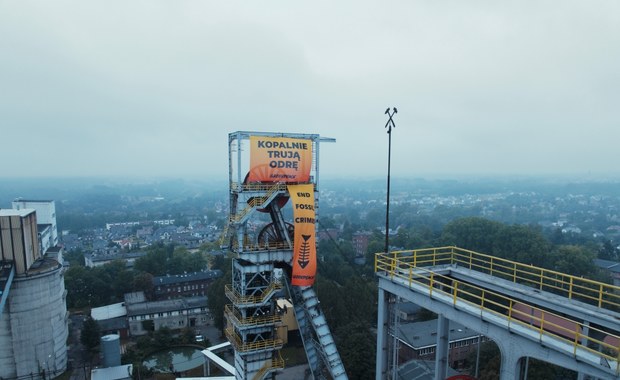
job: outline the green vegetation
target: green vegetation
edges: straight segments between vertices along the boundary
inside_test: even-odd
[[[439,245],[453,245],[481,253],[557,271],[577,276],[581,276],[600,281],[610,280],[605,278],[593,264],[593,259],[598,256],[594,246],[589,246],[554,244],[545,236],[539,227],[523,225],[507,225],[476,217],[459,219],[449,223],[445,226],[439,238]]]
[[[531,183],[432,181],[395,181],[392,186],[400,204],[391,210],[390,225],[398,228],[398,233],[390,238],[391,249],[416,249],[437,246],[454,245],[482,253],[598,280],[608,281],[592,264],[592,258],[620,260],[620,253],[614,240],[620,233],[606,230],[611,224],[618,224],[617,205],[618,184],[561,184],[541,183],[533,192]],[[330,191],[337,193],[332,197],[322,195],[320,229],[335,228],[340,230],[339,239],[322,239],[318,250],[319,268],[315,287],[350,378],[369,379],[374,378],[376,305],[377,290],[373,267],[375,253],[383,251],[385,238],[378,230],[385,220],[385,209],[379,200],[384,199],[383,180],[376,183],[331,184]],[[189,191],[177,183],[160,183],[157,189],[125,188],[127,196],[118,196],[113,188],[102,186],[92,188],[90,193],[73,202],[57,202],[59,225],[77,232],[88,227],[101,227],[107,222],[152,219],[176,219],[179,225],[206,215],[209,221],[222,226],[225,216],[215,210],[214,204],[226,198],[226,184],[222,184],[213,195],[202,195],[203,187]],[[148,255],[136,261],[134,271],[119,263],[96,268],[83,268],[83,254],[78,251],[67,253],[66,258],[72,266],[65,274],[69,308],[93,307],[120,301],[125,292],[142,290],[149,297],[153,293],[152,276],[167,274],[178,274],[204,268],[206,264],[205,253],[190,253],[183,248],[158,245],[148,248]],[[224,286],[231,283],[230,258],[219,257],[212,261],[212,269],[222,269],[224,276],[213,282],[208,291],[209,307],[213,314],[215,326],[222,330],[224,325],[224,305],[229,302],[224,293]],[[364,265],[354,264],[355,255],[351,240],[353,233],[366,230],[372,232]],[[580,227],[583,233],[564,232],[553,223],[560,220],[569,225]],[[418,201],[426,197],[459,197],[464,202]],[[143,202],[138,199],[144,195],[166,197],[166,202]],[[483,369],[492,378],[494,361],[489,358]],[[545,378],[536,375],[537,365],[531,360],[529,378]],[[606,238],[591,237],[598,231],[605,232]],[[204,247],[202,252],[217,248],[214,243]],[[45,198],[67,199],[71,197],[49,195]],[[182,196],[174,192],[184,188]],[[150,339],[167,338],[148,335]],[[347,201],[337,195],[346,195]],[[479,194],[468,198],[466,194]]]
[[[319,267],[315,289],[321,301],[321,306],[335,337],[342,359],[350,377],[360,379],[374,379],[376,341],[373,327],[376,322],[376,308],[377,288],[373,271],[374,253],[384,250],[384,236],[376,231],[371,235],[365,265],[354,264],[355,255],[349,238],[321,241],[319,249]],[[576,275],[599,279],[603,278],[592,264],[592,259],[602,252],[611,258],[618,254],[611,244],[603,245],[599,252],[596,245],[574,245],[558,244],[547,237],[539,227],[526,225],[510,225],[477,217],[468,217],[451,221],[437,231],[415,223],[408,227],[404,224],[390,243],[409,249],[437,246],[453,245],[483,253]],[[134,270],[127,269],[122,263],[118,262],[95,268],[72,266],[65,275],[69,307],[93,307],[120,301],[125,292],[142,290],[148,295],[152,294],[152,277],[156,275],[181,273],[206,267],[206,258],[202,252],[191,253],[184,248],[157,245],[149,248],[146,256],[136,261]],[[222,331],[224,324],[224,305],[229,302],[224,294],[224,286],[231,283],[231,259],[218,255],[211,263],[212,269],[221,269],[225,275],[212,283],[208,290],[208,302],[214,318],[214,325]],[[169,346],[177,342],[166,332],[155,331],[140,339],[127,355],[137,361],[147,351]],[[493,377],[495,361],[490,359],[482,366],[481,375],[488,373]],[[535,378],[539,367],[542,372],[548,368],[531,360],[531,378]],[[350,234],[360,227],[347,221],[343,234]]]
[[[211,268],[220,270],[223,272],[223,276],[217,279],[211,284],[207,290],[208,307],[212,314],[213,318],[214,326],[222,332],[224,328],[224,308],[226,304],[230,302],[225,295],[225,285],[230,285],[232,281],[231,266],[231,258],[226,258],[222,256],[218,256],[212,263]]]
[[[89,317],[84,320],[80,338],[80,342],[85,346],[90,353],[96,352],[98,347],[100,343],[100,329],[97,321],[90,317]]]
[[[577,375],[574,371],[568,370],[543,361],[531,358],[524,358],[521,364],[523,372],[527,369],[526,378],[537,380],[560,379],[576,379]],[[501,354],[497,345],[492,341],[488,341],[480,344],[479,357],[479,380],[494,380],[499,378],[501,362]],[[467,360],[470,374],[475,374],[476,358],[478,352],[474,351],[469,355]]]
[[[65,286],[68,292],[67,299],[67,304],[69,308],[97,307],[117,302],[122,302],[124,294],[137,291],[143,291],[149,300],[153,293],[152,277],[168,274],[172,275],[198,271],[207,267],[207,259],[203,251],[195,252],[190,252],[184,247],[175,247],[171,245],[158,244],[147,248],[147,255],[136,260],[134,269],[127,268],[124,262],[118,261],[101,266],[90,268],[78,265],[72,265],[65,274]]]
[[[194,272],[206,268],[207,262],[205,255],[201,252],[197,252],[193,253],[188,251],[185,247],[176,247],[172,245],[167,245],[160,244],[149,247],[147,255],[136,260],[134,267],[136,271],[149,273],[154,276],[160,276],[168,274],[181,274],[185,272]]]

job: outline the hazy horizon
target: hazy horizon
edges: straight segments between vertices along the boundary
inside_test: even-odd
[[[525,0],[517,2],[418,2],[396,1],[388,5],[377,1],[248,4],[239,2],[88,1],[60,0],[48,3],[25,0],[0,3],[0,84],[1,177],[38,177],[227,178],[227,134],[238,130],[321,134],[338,142],[321,146],[321,178],[384,177],[387,163],[386,107],[397,107],[392,145],[392,177],[535,176],[620,177],[617,148],[620,137],[620,2],[608,0],[598,2]]]

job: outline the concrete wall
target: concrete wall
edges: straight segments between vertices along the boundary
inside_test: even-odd
[[[175,315],[173,316],[167,316],[155,318],[146,318],[143,320],[129,320],[129,326],[130,334],[133,336],[145,335],[149,332],[143,328],[143,322],[147,320],[152,320],[154,324],[154,329],[158,330],[163,327],[166,327],[172,330],[176,330],[184,328],[189,326],[189,315]]]
[[[0,314],[0,377],[7,377],[9,378],[16,377],[15,366],[15,361],[13,357],[13,351],[12,336],[10,326],[10,317],[8,311],[8,306],[5,306],[4,312]]]
[[[36,213],[31,209],[18,210],[20,211],[6,210],[0,210],[0,256],[3,260],[14,261],[16,274],[22,274],[28,271],[33,262],[42,256],[39,247]]]
[[[68,335],[67,314],[64,282],[61,265],[55,264],[41,270],[35,274],[28,276],[17,276],[14,280],[7,307],[0,320],[0,377],[8,378],[33,374],[33,379],[40,379],[42,370],[49,371],[54,375],[64,372],[67,366],[67,351],[66,342]]]

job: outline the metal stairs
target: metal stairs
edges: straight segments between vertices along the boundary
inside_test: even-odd
[[[286,186],[277,182],[276,184],[269,188],[265,194],[261,196],[253,197],[249,200],[247,206],[238,213],[230,216],[230,223],[235,224],[242,224],[246,222],[250,217],[253,210],[266,207],[268,205],[277,197],[283,194],[286,190]]]
[[[308,362],[315,379],[326,378],[323,374],[323,369],[326,369],[334,380],[343,380],[348,379],[345,369],[339,354],[334,340],[324,315],[321,310],[319,301],[313,288],[311,287],[303,287],[291,286],[287,277],[287,285],[293,301],[295,313],[305,349],[307,354]]]
[[[287,279],[286,284],[293,302],[295,315],[307,358],[310,369],[315,379],[319,378],[318,374],[322,372],[318,365],[322,364],[319,360],[317,352],[317,343],[313,337],[311,325],[307,317],[303,302],[301,293],[298,288],[292,287]]]

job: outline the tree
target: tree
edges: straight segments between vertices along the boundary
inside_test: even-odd
[[[577,373],[571,370],[560,367],[544,361],[531,358],[527,358],[529,359],[527,375],[527,379],[534,380],[561,379],[577,379]],[[526,357],[521,360],[525,361]]]
[[[143,272],[134,276],[132,283],[132,287],[133,291],[140,291],[144,292],[146,299],[153,299],[154,293],[153,276],[149,273]]]
[[[225,294],[225,285],[231,283],[232,277],[229,269],[223,276],[217,279],[210,284],[207,290],[207,300],[209,309],[213,316],[214,326],[223,332],[224,326],[224,308],[227,301]]]
[[[374,335],[370,332],[370,326],[360,321],[354,321],[344,326],[337,331],[337,335],[340,339],[338,341],[338,349],[349,378],[354,379],[366,379],[370,380],[375,378],[376,342]]]
[[[136,260],[134,267],[136,270],[149,273],[155,276],[161,276],[167,274],[182,274],[185,272],[195,272],[207,268],[207,261],[202,252],[190,252],[184,247],[175,247],[171,245],[156,245],[148,250],[147,255]]]
[[[541,267],[549,267],[550,263],[550,259],[549,254],[550,246],[540,230],[531,226],[521,225],[513,225],[509,226],[503,225],[495,232],[492,251],[487,253],[492,253],[493,255],[522,263],[535,265]]]
[[[97,321],[90,317],[89,317],[84,320],[80,338],[80,342],[86,347],[89,352],[93,353],[97,351],[97,348],[100,342],[100,329]]]
[[[87,306],[88,302],[87,300],[89,292],[87,288],[89,285],[88,273],[89,269],[82,266],[71,266],[66,272],[64,277],[65,283],[65,287],[67,291],[67,305],[69,308],[82,307]]]
[[[67,262],[68,262],[70,267],[79,266],[84,266],[85,264],[84,259],[84,255],[81,249],[76,249],[78,250],[73,250],[63,254],[63,259]]]
[[[195,336],[194,331],[192,328],[186,327],[181,330],[181,331],[178,338],[180,343],[185,344],[194,344],[195,342]]]
[[[452,245],[486,254],[492,254],[496,235],[502,227],[501,223],[488,220],[483,218],[475,217],[469,217],[455,220],[449,223],[445,226],[441,235],[442,244],[447,245]]]
[[[384,237],[383,239],[378,235],[373,235],[368,244],[367,251],[365,256],[366,260],[366,266],[370,267],[374,273],[374,269],[375,255],[378,253],[383,253],[385,246]]]
[[[606,260],[610,260],[614,261],[618,260],[619,256],[619,251],[612,243],[609,239],[606,239],[598,251],[598,258]]]
[[[149,273],[154,276],[159,276],[167,274],[167,264],[169,256],[167,247],[160,245],[155,245],[148,250],[146,255],[137,259],[134,265],[135,270]]]
[[[153,344],[156,349],[163,349],[171,347],[175,342],[172,332],[168,327],[163,326],[153,332]]]
[[[221,255],[212,255],[210,261],[211,269],[213,270],[218,269],[222,271],[223,273],[227,271],[231,270],[231,260],[224,255],[219,254]]]
[[[564,273],[576,276],[584,276],[592,278],[592,277],[596,276],[596,268],[593,263],[593,260],[597,255],[592,251],[580,246],[568,245],[556,247],[553,253],[555,263],[554,270]]]
[[[482,342],[479,348],[478,368],[479,372],[479,379],[483,379],[487,380],[498,379],[499,377],[501,361],[501,354],[499,348],[495,342],[492,341]],[[469,370],[470,375],[475,375],[477,354],[477,350],[473,350],[469,355],[467,361],[470,365]]]

